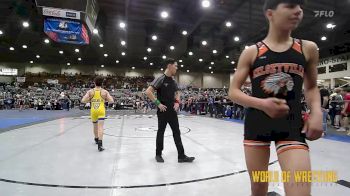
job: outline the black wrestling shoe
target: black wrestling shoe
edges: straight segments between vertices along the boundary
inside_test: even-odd
[[[95,142],[95,144],[98,144],[98,138],[94,138]]]
[[[195,157],[189,157],[185,155],[183,156],[178,158],[178,162],[181,163],[189,162],[187,163],[189,163],[194,161],[195,159]]]
[[[162,163],[164,162],[164,160],[161,155],[156,155],[155,159],[156,159],[157,162]]]
[[[98,149],[100,152],[104,150],[105,150],[102,145],[102,140],[98,140]]]
[[[100,152],[106,150],[101,146],[99,146],[98,148],[98,152],[99,150]]]

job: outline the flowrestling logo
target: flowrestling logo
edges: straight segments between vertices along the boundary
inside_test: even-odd
[[[314,13],[315,13],[314,17],[321,17],[332,18],[335,14],[336,13],[332,10],[326,11],[328,10],[315,10]]]

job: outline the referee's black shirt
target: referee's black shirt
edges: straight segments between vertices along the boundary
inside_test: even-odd
[[[152,87],[156,90],[157,94],[157,98],[163,105],[167,106],[168,110],[170,108],[173,108],[175,101],[175,94],[177,90],[178,92],[178,86],[175,80],[171,77],[169,77],[164,74],[163,75],[155,79],[154,80],[151,84]]]

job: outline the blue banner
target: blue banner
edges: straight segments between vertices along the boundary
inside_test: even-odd
[[[89,44],[89,38],[88,33],[85,27],[81,22],[63,19],[55,18],[46,18],[44,22],[44,32],[53,40],[60,43],[64,43],[77,44],[82,45]]]

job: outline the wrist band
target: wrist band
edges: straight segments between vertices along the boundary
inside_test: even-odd
[[[156,106],[159,106],[161,103],[157,98],[154,102]]]

